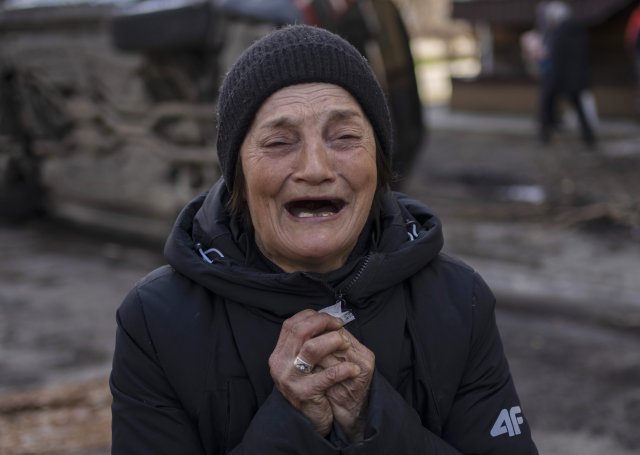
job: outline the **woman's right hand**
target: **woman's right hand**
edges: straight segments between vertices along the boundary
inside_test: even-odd
[[[315,429],[324,437],[330,432],[333,422],[333,412],[326,395],[327,390],[333,386],[346,380],[356,378],[361,373],[359,365],[349,362],[341,362],[325,369],[315,369],[309,373],[302,372],[293,365],[297,356],[312,365],[316,365],[329,355],[337,351],[343,351],[349,348],[349,342],[339,330],[343,325],[341,320],[327,314],[305,309],[284,322],[275,348],[269,359],[270,372],[276,387],[285,398],[311,421]]]

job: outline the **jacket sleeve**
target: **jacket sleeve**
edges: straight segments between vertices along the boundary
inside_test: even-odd
[[[339,446],[335,445],[329,438],[324,438],[315,431],[310,421],[290,404],[275,387],[271,394],[258,410],[242,439],[241,443],[230,452],[231,455],[293,453],[303,453],[307,455],[330,455],[342,453]]]
[[[117,313],[117,321],[116,344],[110,381],[110,386],[113,398],[112,409],[112,454],[117,455],[138,454],[142,453],[200,455],[205,453],[195,426],[177,399],[159,363],[147,328],[142,305],[136,288],[125,299]]]
[[[301,453],[299,448],[304,448],[304,453],[312,455],[389,453],[429,455],[461,455],[453,447],[422,426],[419,416],[392,387],[380,373],[375,371],[370,393],[365,440],[351,445],[334,432],[326,438],[322,438],[313,428],[309,420],[293,408],[276,389],[259,410],[245,434],[241,444],[232,451],[233,455],[248,454],[279,453]]]
[[[462,455],[454,447],[423,426],[419,415],[380,373],[375,371],[372,383],[369,400],[367,423],[365,430],[365,439],[358,443],[345,446],[341,453],[347,454],[394,453],[412,455]]]
[[[524,416],[503,349],[495,319],[495,298],[483,280],[476,273],[474,287],[471,344],[462,379],[443,428],[443,438],[453,444],[463,453],[499,455],[529,455],[538,453],[532,440],[529,426]]]

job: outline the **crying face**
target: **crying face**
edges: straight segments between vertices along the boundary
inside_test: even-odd
[[[370,213],[377,182],[375,137],[371,125],[358,103],[346,90],[332,84],[313,83],[292,86],[279,90],[266,100],[258,111],[241,147],[240,156],[248,208],[255,231],[257,245],[266,256],[286,271],[307,271],[326,272],[341,267],[353,249]]]

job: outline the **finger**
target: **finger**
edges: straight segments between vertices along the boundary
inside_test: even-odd
[[[295,314],[290,318],[284,321],[283,325],[280,332],[279,337],[277,344],[284,340],[290,332],[289,330],[283,330],[288,326],[292,326],[314,315],[316,311],[310,309],[306,309]]]
[[[349,362],[340,362],[336,364],[316,373],[316,374],[306,376],[304,381],[300,380],[300,385],[303,389],[308,387],[311,394],[324,393],[333,386],[344,381],[358,377],[361,371],[360,367],[356,364]]]
[[[339,354],[348,361],[358,364],[364,372],[372,371],[375,365],[375,354],[364,345],[346,329],[342,328],[340,331],[342,336],[346,339],[349,347],[342,353]]]
[[[301,346],[297,356],[303,359],[310,364],[315,365],[325,357],[337,351],[346,351],[350,346],[350,341],[339,331],[335,331],[326,332],[313,338],[309,339]]]
[[[280,383],[276,383],[276,386],[290,402],[297,403],[314,402],[319,400],[324,400],[327,390],[339,383],[358,377],[361,371],[358,365],[347,362],[341,362],[324,370],[317,371],[315,374],[301,374],[289,380]]]
[[[306,318],[300,319],[290,319],[284,322],[281,331],[281,340],[279,343],[284,352],[293,357],[297,356],[301,347],[306,341],[323,333],[340,329],[343,324],[341,320],[327,314],[314,312],[315,313]]]
[[[350,355],[357,355],[362,352],[367,351],[372,352],[364,345],[352,334],[344,328],[340,330],[342,338],[344,337],[349,347],[348,351]]]
[[[316,363],[315,367],[314,372],[324,370],[346,361],[346,359],[343,352],[337,351],[323,358],[318,362]]]
[[[287,320],[283,324],[278,342],[269,359],[269,365],[272,377],[276,382],[283,381],[289,376],[293,374],[297,375],[301,373],[294,366],[294,358],[298,356],[301,347],[307,339],[320,333],[337,330],[343,325],[342,321],[329,315],[311,310],[305,310],[298,313]],[[309,362],[308,359],[302,359]]]

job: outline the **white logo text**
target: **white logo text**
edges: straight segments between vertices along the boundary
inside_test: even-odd
[[[490,433],[492,437],[496,437],[506,433],[511,437],[521,434],[520,425],[523,424],[523,419],[520,406],[514,406],[510,410],[504,409],[502,410],[492,428]]]

